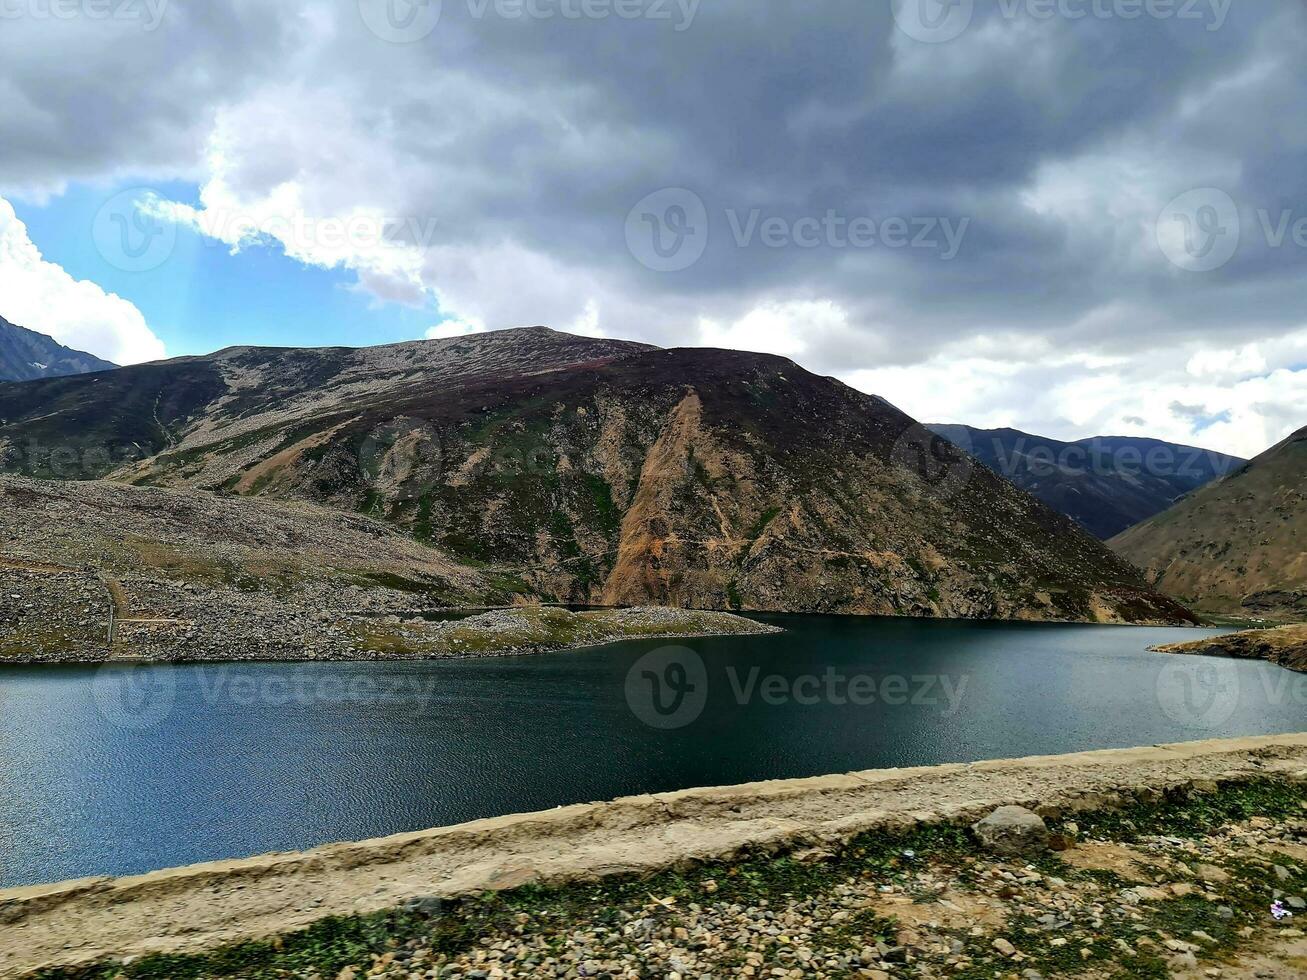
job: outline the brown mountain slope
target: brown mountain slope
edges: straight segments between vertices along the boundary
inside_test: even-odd
[[[1307,613],[1307,427],[1227,477],[1199,491],[1167,511],[1114,538],[1109,544],[1120,554],[1137,564],[1160,589],[1205,611],[1300,618]]]
[[[466,567],[378,520],[301,503],[226,498],[205,492],[132,487],[99,481],[72,482],[0,477],[0,663],[56,661],[306,659],[420,659],[551,650],[635,637],[767,632],[775,628],[721,612],[633,609],[580,612],[533,606],[432,623],[419,615],[431,606],[509,601],[513,594],[491,576]]]
[[[531,329],[361,352],[240,351],[125,370],[121,390],[72,384],[0,400],[0,438],[16,448],[38,440],[85,439],[84,420],[97,419],[94,441],[122,446],[134,433],[146,458],[116,467],[82,467],[87,476],[311,501],[384,518],[529,595],[583,602],[652,602],[701,607],[1039,619],[1180,621],[1188,614],[1147,588],[1136,571],[1070,523],[924,430],[888,404],[776,357],[717,350],[663,350]],[[155,423],[119,408],[124,398],[158,411]],[[82,460],[97,449],[81,442]]]

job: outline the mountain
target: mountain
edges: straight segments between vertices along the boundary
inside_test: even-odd
[[[86,353],[66,348],[47,336],[12,324],[0,317],[0,381],[20,381],[109,370],[117,366]]]
[[[993,470],[1105,540],[1171,507],[1178,499],[1247,462],[1241,459],[1202,449],[1150,439],[1123,437],[1098,437],[1067,443],[1007,428],[986,430],[960,425],[932,425],[928,428],[964,449]]]
[[[1204,610],[1301,619],[1307,615],[1307,431],[1306,427],[1225,478],[1193,494],[1174,507],[1111,540],[1110,547],[1139,566],[1159,588]]]
[[[1137,570],[1057,514],[928,432],[887,403],[775,356],[708,349],[664,349],[531,328],[365,349],[227,349],[216,354],[124,368],[107,375],[46,380],[0,389],[0,464],[8,471],[307,501],[383,519],[526,596],[604,604],[654,603],[694,607],[1098,621],[1189,621],[1187,611],[1147,588]]]

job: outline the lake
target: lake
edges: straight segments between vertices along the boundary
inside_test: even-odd
[[[1146,646],[1204,635],[1194,630],[806,616],[758,616],[786,628],[784,635],[634,642],[537,657],[436,662],[0,668],[0,887],[100,874],[119,875],[198,861],[312,846],[635,793],[856,770],[1253,734],[1283,733],[1307,729],[1307,677],[1261,663],[1150,654]]]

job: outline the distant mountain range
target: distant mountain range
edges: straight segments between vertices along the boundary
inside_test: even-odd
[[[1245,464],[1246,460],[1202,449],[1150,439],[1125,437],[1097,437],[1067,443],[1007,428],[987,430],[961,425],[930,425],[930,429],[976,457],[989,468],[1105,540],[1165,510],[1186,495]]]
[[[1180,597],[1203,611],[1302,620],[1307,618],[1307,431],[1306,427],[1225,478],[1202,489],[1165,512],[1121,534],[1109,543],[1115,550],[1145,570],[1151,580],[1168,593]]]
[[[116,365],[89,354],[64,347],[48,336],[11,324],[0,316],[0,381],[21,381],[94,372],[113,369]]]
[[[0,468],[13,472],[306,501],[385,519],[478,575],[496,594],[602,604],[662,604],[707,608],[1114,622],[1186,622],[1190,614],[1147,586],[1139,572],[1064,516],[987,470],[883,400],[811,373],[781,357],[714,349],[670,349],[530,328],[365,349],[232,348],[210,355],[135,366],[92,377],[65,377],[0,387]]]

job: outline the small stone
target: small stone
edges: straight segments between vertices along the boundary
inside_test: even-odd
[[[1028,809],[1017,806],[1003,806],[972,826],[972,831],[983,846],[996,853],[1013,856],[1037,856],[1047,851],[1049,843],[1049,831],[1042,818]]]
[[[1194,867],[1194,874],[1201,880],[1208,883],[1217,884],[1223,884],[1230,882],[1230,875],[1222,869],[1213,865],[1207,864],[1199,864]]]
[[[1000,937],[994,940],[992,944],[993,948],[1004,956],[1010,957],[1016,954],[1017,950],[1008,940]]]

